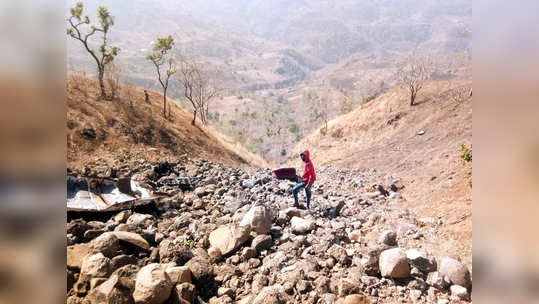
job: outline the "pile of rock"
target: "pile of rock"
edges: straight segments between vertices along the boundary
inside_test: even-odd
[[[369,303],[375,299],[384,302],[412,302],[419,303],[470,300],[471,278],[468,269],[455,259],[444,257],[438,261],[419,246],[422,238],[436,232],[436,222],[417,225],[412,214],[391,205],[399,199],[398,190],[403,186],[392,179],[385,183],[374,183],[369,179],[382,180],[377,174],[323,167],[318,172],[320,182],[313,187],[314,197],[311,211],[293,208],[290,193],[292,183],[269,178],[269,170],[258,170],[249,174],[241,169],[201,161],[188,165],[166,164],[132,168],[148,183],[170,195],[157,203],[155,210],[144,213],[128,210],[119,212],[100,221],[87,221],[80,217],[67,223],[67,251],[68,303]],[[179,174],[196,177],[200,180],[192,190],[170,189],[163,181]],[[395,218],[399,223],[393,229]]]

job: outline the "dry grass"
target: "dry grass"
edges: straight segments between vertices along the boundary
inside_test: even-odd
[[[469,168],[460,162],[460,146],[462,142],[472,143],[472,98],[468,96],[472,79],[455,79],[429,82],[418,96],[416,106],[409,106],[406,89],[394,89],[357,109],[329,122],[327,135],[322,134],[320,127],[301,141],[296,147],[294,153],[309,148],[315,165],[330,164],[351,168],[358,167],[367,170],[374,168],[381,172],[389,173],[402,179],[406,187],[403,191],[403,195],[407,202],[404,207],[412,208],[424,216],[432,216],[441,219],[445,223],[438,248],[468,256],[464,261],[471,267],[472,230],[471,219],[471,189],[468,184]],[[417,135],[419,130],[424,130],[425,134],[421,136]],[[289,163],[296,162],[294,157]]]
[[[238,148],[232,149],[232,145],[225,143],[220,134],[197,124],[196,126],[191,126],[191,115],[177,105],[175,101],[167,98],[170,110],[170,116],[167,120],[162,117],[162,94],[148,90],[150,97],[150,103],[145,102],[143,89],[128,85],[122,85],[119,90],[119,97],[113,101],[100,100],[96,81],[86,79],[86,84],[78,74],[77,76],[68,78],[67,93],[67,104],[68,108],[67,123],[67,135],[68,165],[79,165],[98,156],[111,162],[122,157],[127,152],[132,153],[143,159],[155,161],[161,159],[180,156],[193,159],[204,159],[236,166],[261,166],[266,165],[260,158],[244,150]]]

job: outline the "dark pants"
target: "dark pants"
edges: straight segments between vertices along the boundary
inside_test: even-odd
[[[294,187],[292,191],[294,196],[295,203],[298,204],[298,192],[299,192],[301,188],[305,188],[306,199],[306,203],[308,208],[310,205],[311,194],[311,190],[309,190],[306,188],[307,183],[305,182],[301,182]]]

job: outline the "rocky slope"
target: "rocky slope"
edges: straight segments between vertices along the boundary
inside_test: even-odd
[[[318,167],[318,180],[313,187],[313,201],[310,210],[293,208],[290,190],[294,184],[288,181],[272,179],[269,170],[257,169],[245,170],[201,160],[193,163],[159,163],[135,162],[117,171],[145,180],[154,190],[167,195],[151,207],[105,214],[68,214],[67,231],[67,303],[402,303],[457,303],[470,300],[471,276],[467,268],[458,261],[458,257],[432,256],[428,241],[434,239],[441,223],[439,219],[419,217],[411,211],[401,207],[401,181],[374,171],[346,170],[328,166]],[[179,176],[188,176],[200,178],[192,188],[184,191],[165,182]],[[84,169],[84,175],[105,176],[108,168]],[[83,176],[83,171],[69,171],[70,175]]]

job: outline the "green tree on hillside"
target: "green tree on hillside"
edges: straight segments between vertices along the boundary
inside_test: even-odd
[[[116,57],[120,50],[117,46],[110,46],[107,40],[107,35],[112,25],[114,25],[114,17],[111,16],[107,8],[103,6],[99,6],[97,13],[99,27],[94,25],[90,25],[90,20],[87,15],[82,18],[84,7],[82,2],[78,2],[75,6],[70,9],[70,16],[67,20],[69,24],[69,28],[67,30],[67,34],[74,39],[80,41],[86,50],[96,62],[97,66],[97,71],[101,94],[101,99],[111,100],[114,98],[113,94],[106,94],[104,82],[105,67]],[[102,42],[97,51],[90,47],[88,39],[98,32],[102,33]],[[90,26],[89,30],[85,32],[86,26]]]
[[[166,118],[166,96],[169,83],[169,77],[176,73],[176,67],[174,59],[170,55],[169,51],[173,48],[174,44],[174,39],[170,35],[165,38],[157,38],[157,42],[153,48],[153,53],[149,54],[146,58],[153,63],[156,68],[157,73],[159,82],[163,88],[163,117]],[[163,76],[161,68],[165,68]]]

